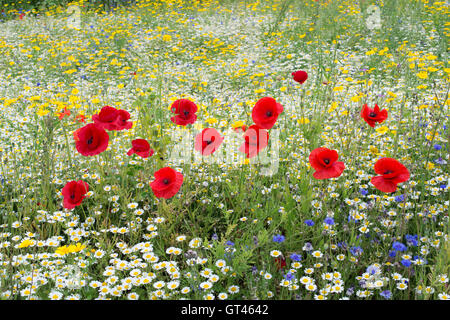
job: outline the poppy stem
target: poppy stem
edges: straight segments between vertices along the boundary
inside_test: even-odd
[[[67,133],[64,123],[61,122],[61,127],[62,127],[65,139],[66,146],[67,150],[68,159],[70,168],[72,172],[73,177],[75,177],[75,173],[72,161],[71,152],[68,140]]]

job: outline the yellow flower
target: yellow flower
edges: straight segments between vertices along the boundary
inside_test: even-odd
[[[301,124],[306,124],[310,123],[310,120],[308,118],[304,118],[304,117],[302,118],[297,120],[298,123]]]
[[[333,102],[331,106],[330,107],[327,112],[330,113],[332,112],[337,108],[338,104],[337,102]]]
[[[85,247],[86,249],[86,245],[80,244],[82,243],[78,243],[75,245],[71,245],[69,246],[70,252],[72,252],[73,253],[82,251]]]
[[[67,247],[68,246],[60,246],[62,247],[58,247],[55,252],[55,253],[63,256],[64,255],[68,253],[69,253],[69,251]]]
[[[385,126],[380,126],[382,127],[378,127],[375,131],[381,135],[383,135],[389,131],[389,128]]]
[[[55,252],[56,253],[60,255],[64,255],[70,253],[74,253],[82,251],[87,246],[80,243],[76,243],[76,245],[73,244],[68,246],[62,246],[57,248]]]
[[[232,124],[232,127],[233,129],[242,127],[244,124],[244,122],[240,120],[235,122]]]
[[[370,152],[374,154],[378,154],[379,151],[377,147],[375,146],[370,146],[369,148]]]
[[[33,96],[29,98],[28,97],[29,101],[36,101],[41,99],[41,96]]]
[[[48,114],[49,112],[49,110],[40,108],[37,113],[38,116],[44,116]]]
[[[77,70],[75,69],[70,69],[63,72],[63,73],[67,74],[71,74],[77,72]]]
[[[426,71],[422,71],[416,74],[419,78],[423,79],[427,79],[428,77],[428,73]]]
[[[390,96],[393,98],[396,98],[398,96],[394,93],[389,91],[388,94]]]
[[[34,244],[34,241],[33,241],[29,239],[26,239],[22,241],[18,246],[18,248],[24,248]]]
[[[350,100],[353,102],[358,102],[359,101],[361,97],[358,95],[357,96],[353,96]]]
[[[380,50],[378,54],[380,55],[384,55],[389,49],[386,47],[385,47],[381,50]]]
[[[214,124],[218,122],[219,121],[215,118],[210,118],[204,121],[209,124]]]
[[[169,35],[163,35],[162,40],[168,42],[172,40],[172,37]]]

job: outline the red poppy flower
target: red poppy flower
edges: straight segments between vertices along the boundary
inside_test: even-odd
[[[130,155],[135,154],[143,158],[147,158],[153,155],[154,154],[154,150],[149,148],[151,147],[150,146],[148,142],[144,139],[136,139],[132,141],[132,147],[127,153],[128,156],[132,156]]]
[[[113,107],[108,106],[104,106],[99,113],[92,116],[92,120],[98,125],[102,127],[107,130],[116,131],[127,129],[127,130],[132,128],[132,122],[127,120],[131,119],[130,118],[130,114],[125,110],[117,109]]]
[[[82,114],[78,114],[76,117],[76,120],[81,123],[86,123],[85,118],[86,117]]]
[[[320,147],[312,151],[309,156],[309,161],[311,165],[316,171],[312,176],[317,179],[322,179],[335,178],[340,176],[345,168],[345,164],[342,162],[338,162],[338,154],[336,150],[331,150],[327,148]]]
[[[196,113],[198,109],[195,103],[187,99],[179,99],[174,102],[171,106],[171,112],[175,114],[175,116],[171,118],[171,121],[179,125],[185,126],[188,124],[192,124],[196,121],[197,117]]]
[[[165,167],[155,172],[155,180],[150,183],[151,188],[155,196],[159,198],[163,198],[167,199],[173,197],[180,189],[183,182],[183,175],[180,173],[169,167]]]
[[[81,181],[70,181],[64,186],[62,190],[63,200],[63,204],[64,208],[68,209],[72,209],[77,206],[80,205],[83,199],[86,198],[86,194],[89,190],[89,186],[87,183],[80,180]]]
[[[212,128],[206,128],[200,133],[195,137],[195,150],[200,151],[202,155],[207,156],[205,155],[210,155],[216,151],[222,143],[224,139],[216,129]]]
[[[379,107],[376,103],[374,109],[369,108],[365,103],[361,112],[361,116],[371,127],[375,127],[376,122],[377,123],[381,123],[386,120],[388,116],[388,112],[384,109],[380,111]]]
[[[256,125],[251,125],[243,135],[245,142],[241,145],[240,150],[241,152],[245,153],[247,158],[253,158],[262,150],[268,145],[269,135],[268,131]]]
[[[64,117],[65,116],[70,116],[71,113],[70,110],[65,107],[63,112],[59,113],[58,116],[61,121]]]
[[[93,123],[90,123],[74,132],[74,137],[77,151],[86,156],[93,156],[98,154],[106,150],[108,146],[109,140],[109,136],[107,132],[102,128]]]
[[[118,110],[118,115],[116,123],[116,130],[120,131],[121,130],[128,130],[132,128],[132,124],[134,124],[130,121],[128,121],[130,118],[130,113],[125,110]]]
[[[94,123],[102,127],[107,130],[115,130],[116,128],[116,124],[118,116],[118,111],[116,108],[108,106],[104,106],[99,113],[92,116],[92,121],[93,119]]]
[[[257,101],[252,111],[252,118],[256,125],[257,125],[261,128],[266,129],[271,129],[274,125],[277,120],[278,116],[283,112],[283,107],[281,104],[277,103],[275,99],[271,97],[264,97]]]
[[[382,176],[376,176],[371,179],[371,183],[380,191],[388,193],[395,192],[397,188],[397,184],[408,180],[410,176],[410,173],[406,167],[398,161],[394,159],[390,158],[381,158],[375,163],[374,168],[375,172]]]
[[[293,79],[301,84],[302,84],[307,80],[308,76],[307,72],[301,70],[292,73]]]

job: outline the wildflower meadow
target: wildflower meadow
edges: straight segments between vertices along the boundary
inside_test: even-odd
[[[449,105],[450,73],[448,45],[450,32],[449,1],[415,0],[230,0],[42,1],[0,1],[0,300],[448,300],[450,263],[449,228]]]

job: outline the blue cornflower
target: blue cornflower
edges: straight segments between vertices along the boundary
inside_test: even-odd
[[[368,194],[368,190],[364,189],[360,189],[360,193],[364,196]]]
[[[410,260],[405,259],[404,258],[401,262],[402,265],[406,267],[410,267],[412,263]]]
[[[393,249],[397,251],[406,251],[407,247],[404,244],[397,241],[395,241],[392,246]]]
[[[350,296],[353,295],[354,291],[354,288],[352,287],[348,288],[346,291],[346,295]]]
[[[446,189],[447,187],[447,185],[445,184],[443,184],[441,185],[440,186],[441,189]]]
[[[294,261],[301,261],[301,255],[300,255],[296,253],[292,253],[290,256],[290,258]]]
[[[303,250],[308,252],[313,250],[313,247],[311,243],[310,242],[306,242],[303,248]]]
[[[231,241],[227,241],[225,244],[228,246],[234,246],[235,244],[235,243]]]
[[[255,276],[257,274],[258,270],[256,266],[252,266],[251,271],[252,269],[252,274]]]
[[[417,246],[418,244],[418,235],[407,235],[405,236],[407,243],[407,245],[413,246]]]
[[[392,295],[391,291],[389,290],[384,290],[386,291],[382,291],[380,294],[380,296],[384,297],[386,299],[390,299]]]
[[[393,250],[388,252],[390,253],[389,254],[388,253],[389,257],[394,258],[396,256],[396,252],[397,251]]]
[[[285,279],[289,281],[295,278],[295,275],[293,273],[289,272],[284,276]]]
[[[395,197],[395,201],[399,202],[403,202],[405,199],[403,194]]]
[[[305,224],[309,226],[314,226],[314,224],[315,224],[313,220],[307,219],[309,220],[305,220]]]
[[[283,235],[274,235],[273,237],[273,241],[277,243],[279,243],[284,242],[285,238]]]
[[[347,243],[344,241],[340,242],[338,242],[337,245],[338,247],[343,249],[347,249]]]
[[[442,148],[442,146],[438,144],[435,144],[434,147],[435,150],[441,150]]]
[[[377,274],[378,273],[380,269],[374,265],[371,265],[367,267],[366,272],[370,274],[371,275]]]
[[[357,246],[355,247],[351,247],[350,249],[350,253],[355,256],[359,256],[360,255],[363,253],[363,249],[361,247]]]
[[[329,225],[334,225],[335,223],[333,218],[332,217],[329,217],[325,218],[324,222]]]

